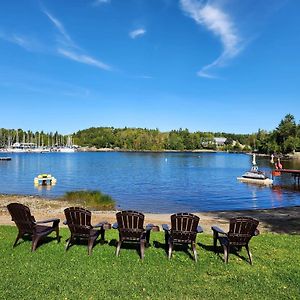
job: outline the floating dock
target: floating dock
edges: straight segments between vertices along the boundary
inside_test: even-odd
[[[41,174],[34,178],[34,185],[37,186],[48,186],[55,185],[57,181],[55,177],[54,177],[50,174]]]

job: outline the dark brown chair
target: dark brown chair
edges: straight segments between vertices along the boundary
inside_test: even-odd
[[[19,239],[27,236],[31,236],[32,240],[32,247],[31,252],[35,251],[38,243],[40,239],[48,235],[54,231],[56,232],[56,237],[58,242],[60,241],[59,230],[59,224],[60,220],[55,218],[37,222],[30,212],[30,209],[26,206],[22,204],[18,203],[12,203],[7,206],[8,210],[12,217],[12,221],[14,221],[18,229],[18,234],[15,242],[13,246],[14,247],[16,246]],[[41,224],[45,224],[47,223],[53,223],[52,226],[38,225]]]
[[[101,222],[94,226],[91,225],[91,212],[83,208],[77,207],[71,207],[64,210],[66,218],[65,225],[68,225],[71,235],[68,241],[65,249],[67,251],[71,244],[75,243],[78,239],[79,241],[83,240],[87,240],[88,244],[88,255],[91,255],[93,246],[95,242],[99,235],[101,235],[101,240],[105,240],[105,226],[110,225],[106,222]],[[99,230],[94,228],[100,228]]]
[[[214,249],[216,253],[217,241],[218,239],[224,250],[224,259],[225,263],[228,263],[228,259],[230,248],[234,247],[239,251],[243,246],[246,248],[251,266],[252,264],[252,255],[249,248],[249,243],[252,237],[258,235],[259,231],[257,228],[259,221],[249,217],[239,217],[235,218],[230,218],[229,231],[230,232],[226,233],[221,229],[215,226],[212,226],[213,234]]]
[[[127,241],[132,242],[136,242],[140,243],[140,251],[141,259],[144,259],[144,254],[145,246],[149,244],[150,232],[153,226],[152,224],[147,225],[145,230],[144,225],[144,215],[138,212],[129,210],[127,211],[121,211],[116,214],[117,223],[113,224],[113,229],[118,229],[119,233],[119,240],[117,246],[116,252],[116,256],[118,256],[121,248],[122,242]]]
[[[163,224],[162,226],[165,233],[165,242],[168,249],[168,258],[171,259],[172,255],[174,244],[191,244],[194,255],[195,262],[196,260],[197,262],[196,241],[197,233],[202,233],[203,229],[198,225],[199,221],[199,217],[195,215],[188,213],[179,213],[171,215],[171,230],[167,224]]]

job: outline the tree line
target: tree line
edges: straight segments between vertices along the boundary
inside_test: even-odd
[[[190,132],[186,129],[173,130],[169,132],[161,132],[157,129],[130,128],[94,127],[79,131],[73,135],[75,143],[82,146],[101,148],[116,148],[128,150],[151,150],[155,151],[164,150],[183,150],[214,149],[234,151],[255,151],[268,154],[273,153],[289,153],[295,151],[300,151],[300,123],[297,124],[293,115],[287,114],[280,122],[274,130],[269,132],[265,130],[259,129],[258,132],[251,134],[239,134],[219,132]],[[214,141],[214,137],[226,137],[225,145],[218,147]]]
[[[34,132],[29,130],[25,131],[21,129],[10,129],[0,128],[0,148],[4,148],[12,146],[15,143],[33,143],[39,146],[51,147],[56,146],[64,146],[67,142],[67,135],[63,135],[56,132],[45,133],[44,131],[38,131]]]
[[[300,123],[297,124],[293,115],[287,114],[273,131],[269,132],[260,128],[256,133],[248,134],[239,134],[220,132],[200,132],[202,131],[191,132],[187,129],[174,130],[167,132],[162,132],[157,129],[135,128],[93,127],[76,132],[71,135],[75,144],[84,147],[107,148],[126,150],[149,150],[154,151],[169,150],[190,151],[200,149],[206,149],[232,151],[254,151],[267,154],[276,153],[289,153],[295,151],[300,151]],[[46,146],[62,145],[66,144],[67,136],[57,133],[59,132],[52,133],[24,131],[20,129],[16,130],[2,129],[0,131],[0,147],[5,147],[9,144],[17,141],[30,142]],[[225,144],[221,146],[217,145],[214,140],[215,137],[222,137],[226,138]]]

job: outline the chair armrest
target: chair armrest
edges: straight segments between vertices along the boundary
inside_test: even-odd
[[[254,236],[258,236],[260,233],[260,232],[257,228],[254,233]]]
[[[164,231],[169,231],[170,230],[168,224],[162,224],[162,227]]]
[[[203,233],[203,228],[201,226],[197,226],[197,233]]]
[[[211,228],[213,231],[214,232],[221,234],[227,235],[227,233],[223,231],[223,230],[216,226],[212,226]]]
[[[154,224],[147,224],[145,230],[147,231],[151,231],[154,226]]]
[[[114,223],[112,226],[113,229],[118,229],[118,223]]]
[[[53,219],[50,219],[39,221],[34,222],[37,224],[49,223],[54,222],[59,223],[60,221],[60,219],[56,218],[51,218]]]
[[[99,223],[93,226],[93,228],[98,228],[100,227],[104,229],[109,229],[111,228],[111,224],[109,222],[105,221],[101,222],[99,222]]]

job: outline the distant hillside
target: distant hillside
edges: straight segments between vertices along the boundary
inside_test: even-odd
[[[239,134],[219,132],[190,132],[186,129],[173,130],[169,132],[161,132],[157,129],[130,128],[94,127],[78,131],[72,135],[74,144],[85,147],[108,148],[128,150],[150,150],[154,151],[165,150],[184,150],[213,149],[235,151],[256,151],[262,153],[290,153],[300,149],[300,124],[296,124],[294,116],[288,113],[280,122],[277,128],[270,132],[260,129],[257,133],[249,134]],[[2,128],[0,131],[0,147],[5,147],[12,144],[17,141],[30,142],[45,146],[62,145],[66,144],[67,136],[57,133],[35,132]],[[222,137],[227,139],[217,139]],[[223,141],[220,145],[219,141]]]

